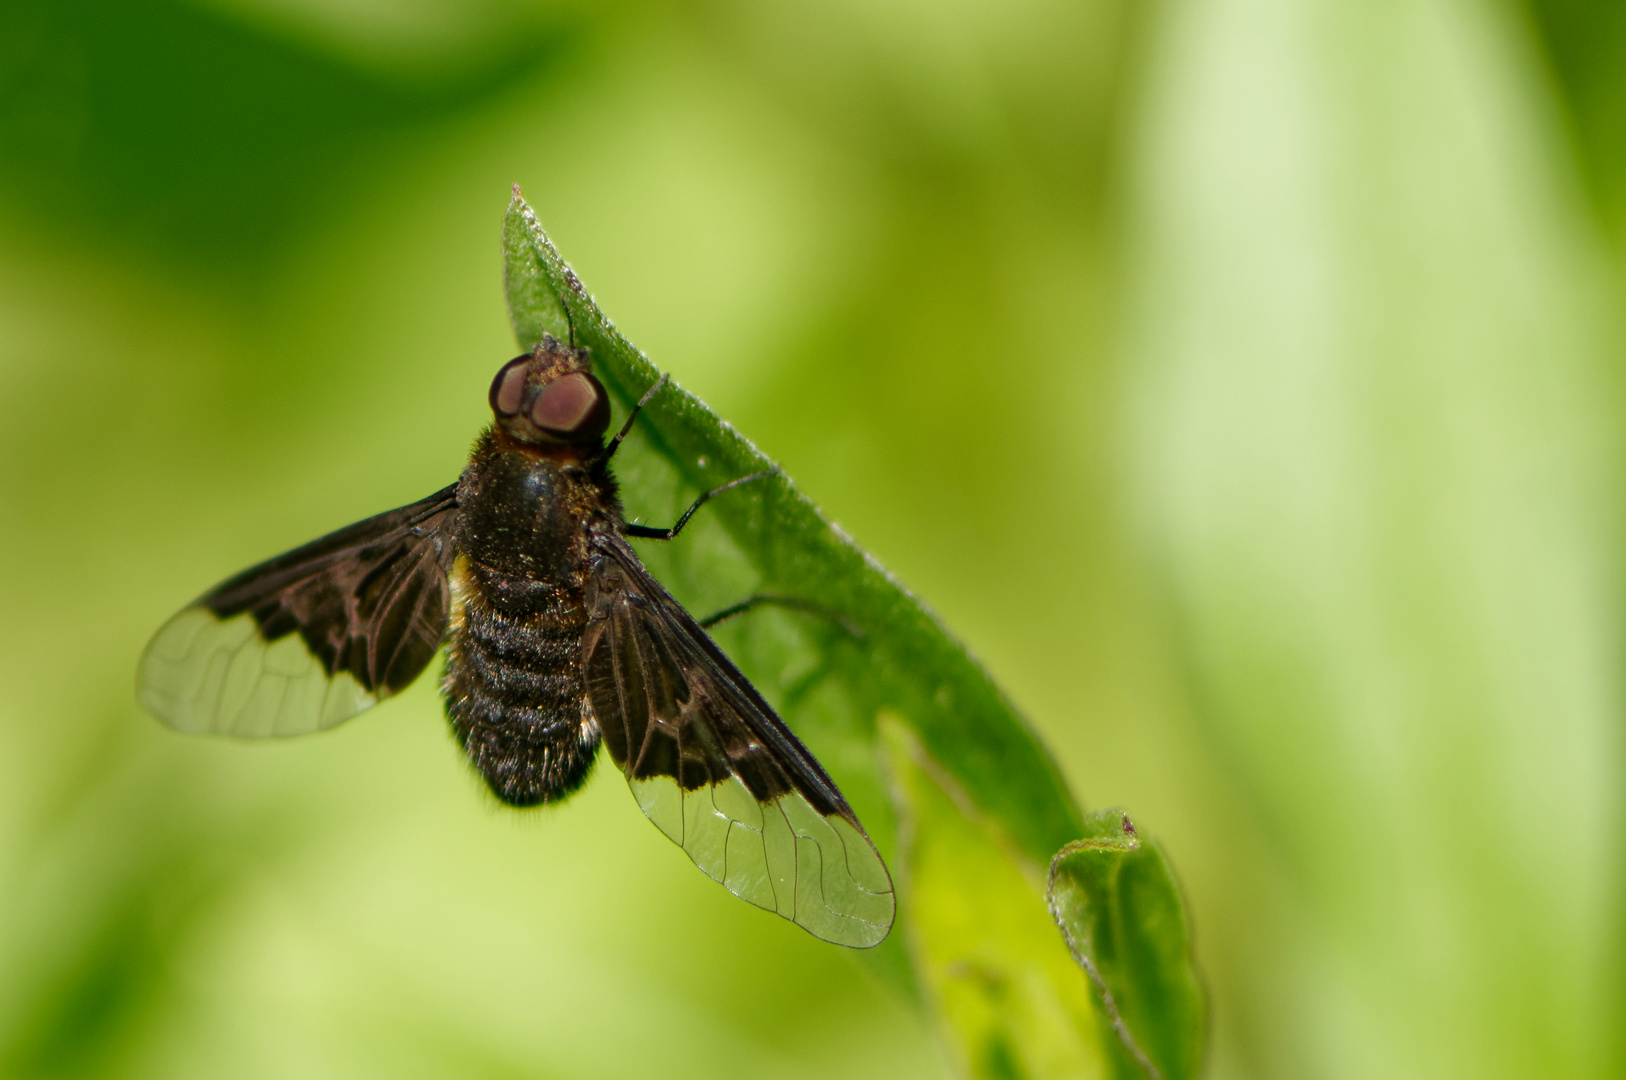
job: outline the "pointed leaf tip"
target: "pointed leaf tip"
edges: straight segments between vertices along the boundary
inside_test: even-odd
[[[510,318],[518,343],[527,351],[535,348],[545,334],[563,341],[573,341],[572,317],[567,307],[566,290],[573,290],[567,272],[516,183],[512,185],[513,198],[503,218],[504,287]]]

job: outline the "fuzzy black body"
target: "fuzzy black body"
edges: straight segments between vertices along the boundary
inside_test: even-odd
[[[576,791],[587,777],[601,737],[584,693],[581,650],[587,619],[587,582],[594,535],[620,527],[621,513],[612,476],[597,454],[566,451],[539,453],[492,430],[482,436],[457,487],[459,514],[453,535],[455,551],[446,667],[441,687],[453,732],[500,800],[521,807],[556,801]]]

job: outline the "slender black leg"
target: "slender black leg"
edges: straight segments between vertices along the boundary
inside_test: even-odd
[[[757,594],[724,609],[700,621],[701,628],[709,629],[720,623],[764,604],[771,604],[805,612],[823,617],[836,624],[852,638],[861,639],[865,636],[862,630],[849,620],[829,609],[802,598],[772,594]]]
[[[644,406],[667,382],[667,375],[663,372],[657,381],[648,389],[632,409],[622,427],[610,441],[603,452],[602,461],[611,458],[631,429],[639,413]]]
[[[778,473],[778,468],[774,467],[736,479],[703,494],[686,510],[671,528],[657,528],[633,524],[626,525],[623,530],[626,535],[641,538],[667,540],[676,537],[697,510],[711,498],[740,485]]]

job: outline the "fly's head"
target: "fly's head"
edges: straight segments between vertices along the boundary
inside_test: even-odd
[[[515,441],[542,450],[565,447],[586,448],[596,446],[609,425],[610,403],[605,387],[592,375],[587,351],[566,345],[546,335],[533,353],[514,358],[501,368],[492,382],[488,398],[498,427]]]

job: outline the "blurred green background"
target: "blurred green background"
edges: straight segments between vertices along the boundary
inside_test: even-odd
[[[514,350],[503,312],[497,225],[515,181],[605,309],[657,363],[731,420],[948,622],[1044,733],[1087,806],[1123,805],[1165,843],[1186,890],[1212,1004],[1212,1077],[1589,1077],[1622,1074],[1623,979],[1619,386],[1626,228],[1626,7],[1587,0],[775,0],[559,0],[5,0],[0,5],[0,497],[5,585],[0,647],[0,1075],[22,1077],[915,1077],[945,1072],[928,1022],[835,949],[725,895],[646,823],[613,775],[541,816],[497,810],[448,739],[430,681],[332,734],[270,746],[183,740],[136,710],[130,685],[140,645],[170,612],[228,571],[449,482],[482,420],[486,379]]]

